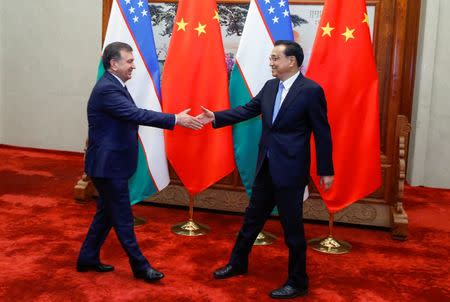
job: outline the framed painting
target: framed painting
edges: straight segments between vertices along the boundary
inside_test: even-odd
[[[305,58],[302,68],[303,73],[306,69],[308,64],[323,8],[323,2],[313,1],[290,1],[290,8],[291,18],[294,34],[294,39],[304,48]],[[224,47],[226,56],[228,71],[230,72],[234,62],[234,58],[238,48],[249,6],[249,1],[232,1],[218,1],[218,7]],[[168,49],[177,7],[177,1],[150,1],[149,3],[152,20],[153,29],[158,59],[161,64],[162,69]],[[367,8],[372,38],[373,36],[376,5],[369,2]]]

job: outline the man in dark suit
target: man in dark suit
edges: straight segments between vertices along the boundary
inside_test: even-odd
[[[77,263],[77,270],[81,272],[90,271],[105,272],[114,270],[113,266],[100,263],[100,249],[111,228],[114,229],[121,244],[128,256],[133,273],[135,277],[149,282],[159,280],[165,276],[151,266],[140,250],[136,240],[133,225],[133,218],[129,199],[128,180],[137,169],[138,141],[138,124],[166,129],[172,129],[177,125],[194,129],[199,129],[203,126],[199,120],[187,114],[188,109],[178,114],[168,114],[137,108],[125,85],[126,80],[131,79],[132,72],[135,67],[132,49],[127,43],[115,42],[110,44],[105,48],[102,59],[105,72],[94,87],[89,100],[87,110],[89,129],[88,145],[85,160],[85,171],[91,178],[100,195],[97,201],[97,210],[85,240],[81,248]]]
[[[247,273],[248,257],[255,240],[276,204],[285,237],[285,242],[289,249],[288,277],[285,285],[269,293],[272,298],[290,298],[306,295],[308,287],[308,277],[306,271],[306,242],[304,234],[302,204],[304,190],[309,181],[310,161],[310,143],[311,133],[314,133],[317,158],[317,171],[321,178],[321,184],[327,190],[333,182],[332,146],[330,129],[327,118],[326,102],[323,90],[318,84],[304,77],[299,71],[304,56],[301,46],[294,42],[281,40],[276,42],[270,57],[270,65],[274,79],[267,81],[259,93],[245,105],[219,112],[212,112],[205,108],[203,113],[197,117],[204,123],[213,122],[213,126],[217,128],[240,122],[261,115],[262,121],[262,133],[260,139],[256,173],[249,205],[246,210],[243,224],[227,265],[213,272],[216,279],[223,279]]]

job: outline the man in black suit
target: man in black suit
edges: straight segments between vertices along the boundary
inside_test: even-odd
[[[132,72],[135,68],[131,45],[119,42],[115,42],[110,44],[105,48],[102,59],[105,72],[94,87],[89,100],[87,111],[89,128],[88,145],[85,161],[85,171],[91,178],[99,193],[99,197],[97,201],[97,210],[85,240],[81,248],[77,263],[77,271],[82,272],[89,271],[106,272],[114,270],[112,266],[100,263],[100,249],[110,230],[114,229],[121,244],[128,256],[133,273],[135,277],[149,282],[159,280],[165,276],[151,266],[140,250],[136,240],[133,225],[133,218],[129,199],[128,180],[133,174],[137,167],[138,145],[138,125],[143,125],[167,129],[172,129],[177,125],[194,129],[199,129],[203,126],[199,120],[187,114],[188,110],[175,115],[137,108],[125,85],[126,80],[131,79]]]
[[[259,93],[245,105],[219,112],[212,112],[205,108],[199,118],[204,123],[213,122],[213,126],[217,128],[240,122],[262,115],[262,133],[260,139],[256,173],[249,205],[246,210],[243,224],[227,265],[213,272],[216,279],[223,279],[247,273],[248,257],[255,240],[276,204],[284,232],[286,244],[289,248],[288,278],[284,286],[269,293],[272,298],[290,298],[306,295],[308,287],[308,277],[306,271],[306,242],[304,234],[302,203],[304,190],[309,181],[310,161],[310,145],[311,133],[314,134],[317,158],[317,171],[321,178],[321,185],[327,190],[333,183],[332,145],[330,129],[327,118],[326,100],[322,88],[316,83],[302,75],[299,70],[304,58],[302,48],[296,42],[280,40],[276,42],[270,57],[270,65],[274,79],[267,81]]]

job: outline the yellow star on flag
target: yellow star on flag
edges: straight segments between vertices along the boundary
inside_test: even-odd
[[[367,13],[364,13],[364,18],[362,22],[363,23],[367,23],[365,24],[369,25],[369,18]]]
[[[188,23],[185,22],[183,18],[182,18],[180,22],[176,22],[176,23],[178,27],[177,31],[181,31],[180,30],[186,31],[186,27]]]
[[[206,29],[205,31],[206,25],[207,24],[203,25],[199,22],[198,25],[198,27],[194,29],[194,30],[198,31],[198,35],[199,37],[202,33],[206,34]]]
[[[331,31],[335,29],[331,27],[330,26],[328,21],[325,27],[321,27],[323,31],[322,36],[322,37],[326,35],[329,35],[327,36],[331,37]]]
[[[220,19],[219,15],[217,11],[215,11],[215,14],[213,18],[214,19],[218,21],[220,21]]]
[[[349,39],[354,39],[353,32],[356,30],[354,29],[349,29],[347,26],[346,28],[346,32],[341,34],[341,35],[345,36],[346,40],[345,39],[346,43]]]

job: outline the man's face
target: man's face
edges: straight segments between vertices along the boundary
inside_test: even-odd
[[[132,73],[133,69],[135,69],[134,61],[134,57],[132,53],[124,50],[120,50],[121,59],[119,60],[111,60],[111,70],[124,82],[125,82],[132,78]]]
[[[276,45],[273,49],[269,59],[270,63],[269,64],[271,68],[272,72],[272,76],[276,77],[281,80],[284,80],[291,76],[294,71],[295,73],[297,68],[296,65],[295,56],[288,56],[290,57],[285,56],[284,52],[286,47],[285,45]]]

